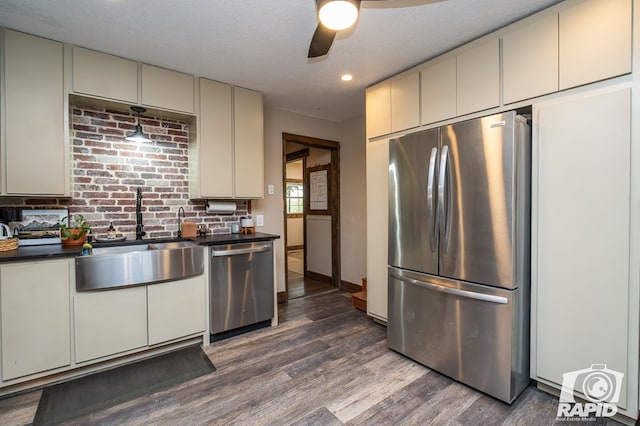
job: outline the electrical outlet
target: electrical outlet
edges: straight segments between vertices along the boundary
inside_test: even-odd
[[[274,185],[270,184],[268,186],[268,194],[270,195],[274,195],[275,193],[275,189]]]
[[[264,226],[264,215],[256,215],[256,226]]]

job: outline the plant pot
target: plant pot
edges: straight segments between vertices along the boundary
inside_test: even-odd
[[[62,244],[64,245],[71,246],[81,246],[84,244],[86,235],[82,235],[82,236],[76,239],[73,239],[73,237],[80,234],[82,230],[73,230],[70,237],[67,239],[62,240]]]

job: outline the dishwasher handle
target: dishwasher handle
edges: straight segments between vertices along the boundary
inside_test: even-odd
[[[263,252],[269,251],[272,249],[271,245],[267,244],[258,245],[251,247],[240,248],[224,249],[212,249],[212,257],[229,256],[247,254]]]

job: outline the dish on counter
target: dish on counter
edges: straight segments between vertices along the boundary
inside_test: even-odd
[[[95,237],[95,241],[100,243],[107,242],[121,242],[126,240],[126,237],[121,234],[117,234],[115,238],[110,238],[106,235],[98,236]]]

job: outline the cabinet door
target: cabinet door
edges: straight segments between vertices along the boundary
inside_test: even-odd
[[[631,72],[632,9],[630,0],[586,0],[577,3],[570,8],[560,11],[559,18],[559,81],[561,90]]]
[[[537,19],[527,21],[503,36],[503,98],[505,104],[531,98],[553,92],[558,91],[558,18],[557,13]]]
[[[366,89],[366,137],[369,139],[382,135],[387,134],[391,132],[391,87],[390,82],[386,81]]]
[[[234,87],[234,158],[235,198],[264,198],[264,128],[262,95],[258,92],[246,89]]]
[[[141,88],[142,104],[146,106],[155,107],[194,114],[194,78],[190,75],[145,64],[141,65]]]
[[[421,85],[421,124],[427,124],[432,123],[454,117],[456,116],[456,57],[451,57],[429,65],[420,71]]]
[[[395,78],[390,82],[391,86],[390,90],[391,96],[391,132],[397,132],[419,126],[420,122],[420,84],[418,72],[414,72],[399,78]]]
[[[69,163],[64,134],[63,53],[63,44],[61,43],[5,29],[5,131],[6,157],[3,163],[6,168],[6,192],[11,195],[31,194],[36,195],[67,195],[69,190]]]
[[[148,305],[148,340],[149,346],[205,331],[206,322],[205,305],[206,301],[205,292],[205,276],[201,275],[192,278],[176,281],[150,285],[147,289]]]
[[[367,143],[366,152],[366,179],[367,219],[366,223],[367,241],[367,313],[373,317],[385,321],[387,320],[388,282],[387,278],[388,252],[388,182],[389,152],[389,139]]]
[[[139,348],[147,345],[147,299],[146,286],[114,290],[78,293],[74,295],[75,350],[76,362],[82,362]]]
[[[534,184],[533,203],[533,289],[538,300],[535,304],[537,377],[561,385],[564,373],[587,368],[594,364],[606,364],[607,368],[625,373],[625,384],[628,380],[629,269],[631,121],[630,89],[568,100],[538,107],[538,140],[534,147],[533,178]],[[625,385],[618,406],[627,407],[627,393]]]
[[[197,155],[192,161],[196,161],[198,166],[197,181],[192,187],[192,191],[199,187],[199,194],[193,194],[192,198],[233,198],[233,178],[234,166],[233,152],[232,87],[226,84],[200,78],[200,109],[199,124],[200,128]]]
[[[78,47],[73,47],[73,92],[78,93],[118,100],[134,104],[138,102],[138,64],[134,61]]]
[[[8,380],[64,366],[70,365],[70,322],[69,291],[70,285],[69,260],[13,264],[0,266],[0,285],[2,348],[2,380]]]
[[[457,56],[457,115],[462,115],[499,106],[500,99],[500,58],[499,39],[490,40],[466,50]]]

